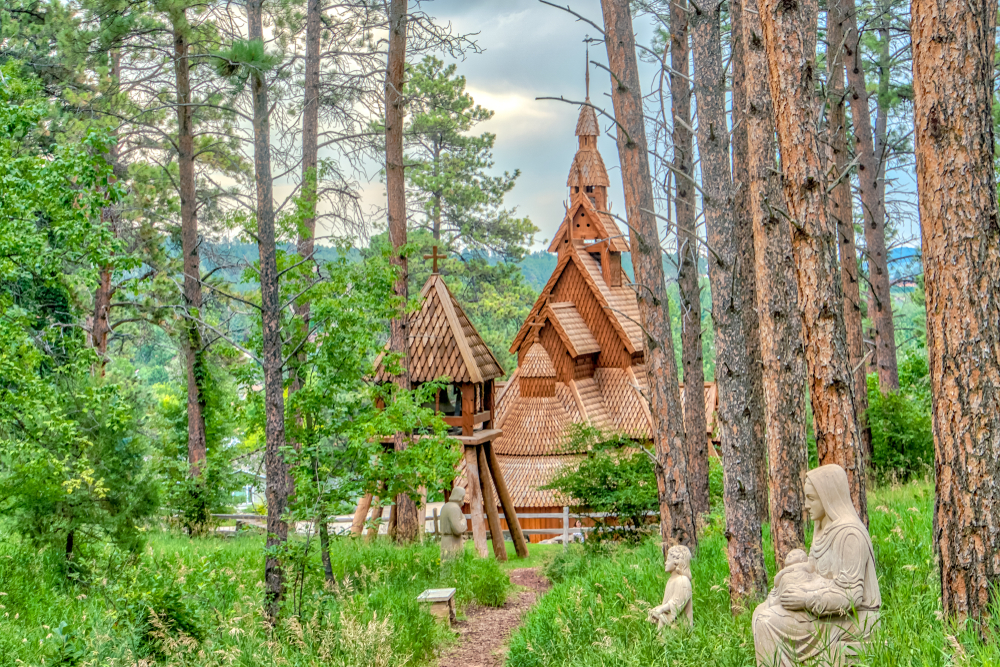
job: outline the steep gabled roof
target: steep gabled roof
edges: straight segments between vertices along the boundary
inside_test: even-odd
[[[421,291],[422,302],[420,310],[409,315],[409,337],[410,377],[413,382],[427,382],[445,376],[456,382],[470,382],[477,383],[503,376],[504,372],[500,364],[481,338],[439,274],[431,274]],[[376,362],[376,382],[390,381],[391,377],[381,365],[382,354]]]
[[[519,367],[521,376],[531,378],[554,378],[556,375],[556,371],[550,357],[543,346],[536,341],[527,352]]]
[[[510,351],[515,352],[523,343],[531,327],[542,315],[542,309],[548,301],[552,292],[569,263],[575,263],[584,281],[602,307],[612,326],[618,334],[627,350],[633,354],[644,349],[644,341],[635,294],[626,279],[620,287],[610,287],[605,283],[599,264],[586,250],[573,246],[562,254],[553,272],[513,342]]]
[[[543,312],[549,319],[565,345],[571,356],[575,358],[587,354],[592,354],[600,352],[600,347],[597,341],[572,302],[562,302],[558,303],[549,303],[547,307]]]
[[[601,154],[594,148],[581,148],[576,152],[567,180],[567,185],[571,187],[583,185],[609,187],[610,181]]]
[[[595,110],[590,104],[590,99],[588,95],[585,104],[581,106],[575,133],[576,136],[598,136],[600,131]]]
[[[555,254],[563,243],[569,229],[569,224],[574,224],[580,210],[583,210],[586,221],[592,225],[599,239],[608,239],[610,245],[609,249],[616,252],[629,252],[630,248],[627,237],[623,235],[612,217],[606,213],[598,212],[587,195],[583,192],[571,194],[571,203],[563,220],[556,232],[547,250]]]

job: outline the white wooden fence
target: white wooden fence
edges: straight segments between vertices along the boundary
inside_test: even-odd
[[[571,513],[569,506],[564,506],[561,513],[518,513],[518,519],[562,519],[562,528],[521,529],[525,535],[538,535],[561,536],[564,550],[567,546],[572,534],[593,531],[594,527],[587,527],[571,528],[570,523],[571,519],[604,518],[615,515],[607,513]],[[257,523],[266,523],[266,516],[255,514],[212,514],[214,518],[222,520],[232,520]],[[431,516],[426,517],[426,522],[433,525],[433,530],[425,531],[432,534],[439,534],[439,513],[435,506]],[[351,523],[354,515],[331,517],[329,523]],[[381,523],[388,523],[389,512],[383,511],[383,515],[377,520]],[[509,530],[503,530],[504,536],[509,539],[510,535]],[[500,519],[504,519],[506,515],[502,511],[498,513]],[[649,512],[646,516],[658,516],[658,512]],[[467,520],[471,519],[471,514],[464,514]],[[472,534],[470,529],[466,534]]]

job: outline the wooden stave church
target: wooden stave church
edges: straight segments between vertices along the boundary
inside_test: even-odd
[[[456,395],[435,406],[450,426],[463,429],[457,438],[465,448],[454,485],[467,489],[465,508],[478,552],[486,556],[486,530],[509,529],[506,519],[497,518],[498,505],[506,505],[514,516],[533,513],[558,514],[571,501],[543,488],[563,466],[585,455],[566,448],[569,425],[588,421],[603,430],[647,442],[651,437],[652,421],[646,397],[648,386],[644,362],[644,341],[635,294],[621,264],[621,252],[629,252],[629,244],[606,209],[609,178],[597,148],[598,124],[592,107],[583,106],[575,131],[580,143],[569,173],[570,206],[548,250],[558,254],[557,265],[510,347],[519,364],[507,383],[498,382],[504,372],[439,274],[436,266],[421,291],[421,308],[408,316],[409,339],[408,360],[411,381],[418,384],[447,376]],[[560,529],[562,519],[521,517],[512,527],[519,553],[527,554],[521,529]],[[705,383],[708,440],[712,444],[717,396],[714,383]],[[372,500],[371,494],[360,500],[351,532],[359,534]],[[392,381],[379,359],[375,382]],[[476,484],[467,484],[470,468]],[[547,535],[531,535],[531,541],[539,541]],[[506,555],[494,545],[498,559]]]
[[[600,130],[593,107],[583,105],[576,126],[578,146],[567,181],[571,199],[564,218],[547,251],[558,254],[557,265],[509,349],[517,354],[518,366],[497,396],[493,426],[501,432],[492,444],[522,529],[561,528],[561,518],[524,518],[525,514],[558,514],[572,500],[560,497],[555,491],[543,489],[563,466],[581,458],[585,452],[567,450],[568,426],[586,421],[608,432],[621,433],[635,440],[650,441],[652,430],[644,356],[644,340],[635,293],[621,263],[621,253],[630,251],[628,241],[608,212],[607,189],[610,183],[597,143]],[[707,437],[712,445],[717,394],[715,383],[705,383]],[[467,487],[464,461],[455,485]],[[531,535],[531,541],[538,542],[547,535]]]

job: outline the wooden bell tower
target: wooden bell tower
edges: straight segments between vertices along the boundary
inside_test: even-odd
[[[507,559],[498,505],[502,507],[518,556],[528,557],[528,549],[492,443],[503,432],[495,426],[495,379],[504,376],[504,370],[481,338],[438,272],[437,261],[443,257],[434,245],[433,254],[424,257],[433,260],[432,273],[421,290],[422,308],[409,316],[409,358],[411,382],[415,384],[446,378],[451,379],[455,402],[438,397],[435,408],[449,427],[458,432],[451,436],[463,444],[466,493],[475,548],[481,557],[487,557],[487,529],[492,539],[495,557],[499,560]],[[377,382],[391,381],[389,374],[379,364],[375,378]]]

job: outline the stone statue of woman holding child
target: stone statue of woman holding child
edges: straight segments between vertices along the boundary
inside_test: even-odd
[[[809,554],[797,549],[788,553],[784,569],[776,575],[771,593],[754,611],[752,625],[758,667],[791,667],[817,659],[816,664],[835,667],[849,664],[859,646],[869,639],[878,622],[881,600],[871,539],[852,502],[846,472],[839,465],[824,465],[807,473],[805,485],[806,505],[814,524],[814,537]]]

